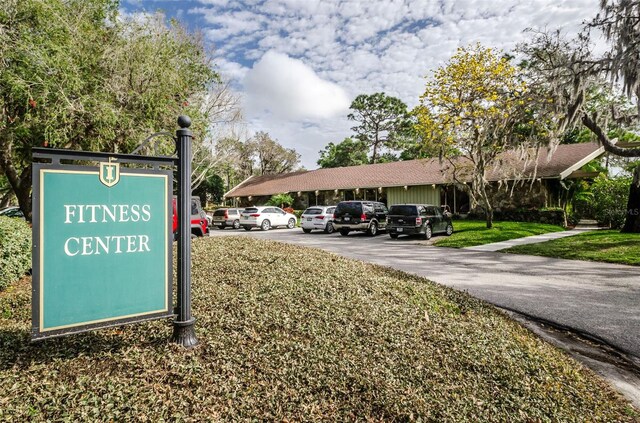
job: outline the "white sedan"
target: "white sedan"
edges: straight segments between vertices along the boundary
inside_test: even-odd
[[[248,207],[241,212],[240,224],[244,229],[248,231],[255,227],[259,227],[261,230],[266,231],[273,227],[284,226],[290,229],[295,227],[297,220],[295,215],[286,212],[279,207],[267,206],[262,206],[258,207]]]
[[[336,206],[314,206],[306,209],[301,216],[301,227],[304,233],[309,233],[313,230],[322,230],[327,233],[334,233],[333,220],[333,216]]]

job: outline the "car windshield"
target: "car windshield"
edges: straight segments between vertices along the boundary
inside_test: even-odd
[[[357,214],[359,215],[362,211],[362,203],[352,202],[339,203],[336,209],[336,213],[344,213]]]
[[[199,210],[198,203],[196,200],[192,200],[191,203],[191,213],[192,215],[196,215],[199,214]]]
[[[391,215],[410,216],[415,215],[417,214],[416,207],[417,206],[405,205],[395,205],[390,207],[389,214]]]
[[[322,214],[322,209],[316,208],[307,208],[303,213],[303,214],[308,215],[317,215]]]
[[[225,209],[219,209],[215,211],[213,215],[216,216],[224,216],[225,214]]]
[[[253,213],[258,212],[258,209],[256,208],[245,208],[247,209],[243,210],[243,213]]]

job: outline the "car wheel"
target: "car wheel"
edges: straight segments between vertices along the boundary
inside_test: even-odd
[[[225,225],[222,225],[218,226],[213,226],[221,230],[225,228]]]
[[[367,229],[367,233],[369,236],[373,236],[377,235],[378,231],[378,226],[376,222],[374,221],[375,222],[371,222],[371,223],[368,230]]]
[[[349,229],[340,229],[340,231],[339,231],[342,236],[347,236],[349,233],[350,232]]]
[[[396,239],[398,238],[398,234],[396,233],[389,233],[389,235],[392,239]]]
[[[240,224],[239,220],[234,220],[233,225],[233,229],[239,229],[240,225]]]
[[[303,228],[303,230],[302,228],[303,232],[309,234],[307,233],[311,233],[312,230],[311,229]]]
[[[261,230],[263,231],[267,231],[271,228],[270,221],[266,219],[262,222],[261,226]]]
[[[454,229],[453,228],[452,224],[449,223],[446,228],[446,235],[448,236],[452,235]]]
[[[292,219],[289,219],[287,226],[288,229],[293,229],[295,226],[295,219],[291,218]]]
[[[330,234],[334,232],[335,230],[333,225],[332,222],[328,222],[324,230],[326,234],[327,233]]]
[[[246,231],[250,231],[251,229],[251,227],[249,226],[243,226],[243,227]]]
[[[198,236],[196,234],[192,233],[191,235],[191,239],[196,239]]]
[[[432,229],[430,225],[427,225],[425,228],[425,232],[422,236],[423,240],[427,240],[431,239],[432,235]]]

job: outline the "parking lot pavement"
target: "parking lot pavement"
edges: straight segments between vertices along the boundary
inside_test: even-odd
[[[304,234],[299,228],[291,229],[277,229],[265,232],[257,230],[213,230],[210,236],[250,236],[318,248],[348,257],[382,265],[422,276],[436,282],[466,291],[475,296],[498,306],[540,319],[544,319],[597,338],[631,355],[640,363],[640,269],[631,266],[520,255],[433,247],[424,241],[403,237],[393,240],[384,233],[372,238],[362,233],[352,233],[345,237],[335,233],[330,235],[319,232]],[[362,248],[374,244],[376,248]]]

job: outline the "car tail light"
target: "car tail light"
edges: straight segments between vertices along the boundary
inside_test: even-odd
[[[361,213],[360,220],[366,220],[366,216],[364,213],[362,215]]]
[[[316,216],[315,219],[320,219],[321,220],[325,218],[325,216]]]
[[[422,225],[422,219],[421,217],[417,217],[415,223],[416,226]]]
[[[333,219],[336,219],[336,215],[334,212],[333,217]]]
[[[255,214],[250,214],[251,217],[258,217],[261,215],[258,213],[253,213]]]
[[[228,211],[225,211],[224,218],[227,219],[228,219],[229,215],[228,217]]]

